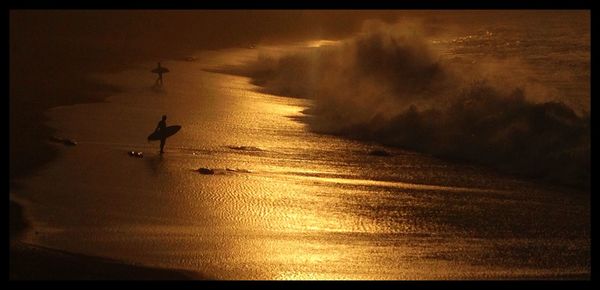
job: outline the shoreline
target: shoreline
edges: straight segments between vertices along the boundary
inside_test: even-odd
[[[17,172],[11,170],[9,200],[9,280],[125,280],[129,279],[136,280],[176,280],[207,279],[199,273],[175,269],[168,269],[129,264],[123,261],[112,260],[97,256],[89,256],[52,249],[23,242],[21,238],[26,232],[32,229],[30,221],[26,218],[25,207],[13,199],[11,195],[21,195],[25,194],[20,187],[17,178],[26,178],[40,168],[56,159],[59,155],[57,150],[47,144],[43,138],[49,136],[39,136],[38,142],[24,149],[36,150],[40,156],[45,156],[46,158],[31,159]],[[49,132],[55,130],[43,124],[41,125]]]
[[[37,100],[37,95],[48,87],[32,88],[28,91],[18,91],[15,84],[11,83],[10,102],[10,118],[9,135],[10,139],[9,180],[9,280],[54,280],[59,279],[76,280],[123,279],[146,280],[174,280],[207,279],[201,273],[172,269],[167,269],[129,264],[123,261],[111,260],[100,257],[77,254],[25,243],[19,239],[32,227],[25,214],[26,208],[13,199],[12,195],[19,196],[27,195],[20,186],[20,179],[29,177],[41,168],[59,157],[61,151],[47,141],[57,130],[45,124],[48,118],[43,115],[47,110],[60,106],[90,103],[100,103],[121,90],[116,87],[78,75],[76,71],[64,71],[60,79],[71,78],[80,81],[70,87],[51,87],[48,99]],[[96,72],[108,72],[123,69],[142,60],[136,60],[118,66],[108,66]]]

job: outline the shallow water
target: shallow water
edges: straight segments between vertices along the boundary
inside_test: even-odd
[[[416,153],[310,132],[302,121],[302,111],[310,106],[310,101],[258,93],[246,78],[209,72],[205,69],[254,57],[255,49],[233,49],[200,53],[196,62],[167,61],[162,64],[172,71],[165,75],[164,89],[151,89],[151,62],[118,74],[99,76],[104,81],[124,87],[124,92],[109,98],[106,102],[54,108],[48,112],[50,125],[59,129],[57,134],[78,140],[79,146],[64,147],[62,156],[26,182],[23,198],[34,221],[34,230],[27,239],[31,242],[69,251],[118,259],[138,264],[199,271],[218,279],[383,279],[548,278],[590,274],[590,236],[588,195],[573,190],[556,189],[498,174],[490,170],[473,166],[454,164]],[[163,114],[168,114],[167,125],[182,125],[182,131],[167,140],[165,155],[158,155],[158,143],[145,141]],[[393,155],[388,157],[370,156],[369,151],[383,148]],[[202,175],[194,170],[203,167],[215,169],[215,175]],[[126,154],[132,150],[144,152],[144,158],[132,158]]]

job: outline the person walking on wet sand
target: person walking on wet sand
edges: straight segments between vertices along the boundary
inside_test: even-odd
[[[166,127],[166,122],[167,116],[165,115],[163,115],[161,121],[159,121],[155,130],[155,132],[164,132],[167,126]],[[161,134],[160,145],[160,153],[162,154],[164,153],[163,149],[165,145],[166,137],[164,134]]]
[[[169,70],[163,67],[162,67],[160,62],[158,62],[157,67],[151,72],[158,74],[158,78],[156,79],[155,86],[162,86],[163,84],[163,80],[162,76],[164,72],[165,73],[169,72]]]

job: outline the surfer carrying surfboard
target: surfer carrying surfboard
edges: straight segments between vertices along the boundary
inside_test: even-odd
[[[162,134],[165,130],[167,126],[166,127],[166,122],[167,116],[165,115],[163,115],[161,121],[159,121],[155,130],[155,132],[157,132],[161,133],[160,144],[160,153],[162,154],[164,153],[163,149],[165,144],[166,138],[166,134]]]
[[[148,136],[147,139],[149,142],[152,141],[160,140],[160,154],[164,153],[165,140],[171,136],[175,134],[181,129],[180,125],[167,126],[166,123],[167,116],[163,114],[161,121],[158,123],[156,128],[153,133]]]
[[[151,72],[158,74],[158,77],[155,83],[155,85],[160,85],[161,87],[163,83],[163,79],[162,77],[163,73],[165,73],[169,72],[169,70],[163,67],[162,67],[160,62],[158,62],[157,68],[156,68]]]

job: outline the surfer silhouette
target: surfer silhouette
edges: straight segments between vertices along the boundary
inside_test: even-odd
[[[163,115],[161,121],[159,121],[155,130],[155,132],[164,132],[167,126],[166,127],[166,122],[167,116],[165,115]],[[163,149],[165,144],[166,138],[167,137],[163,134],[162,133],[160,140],[160,152],[161,154],[164,153]]]
[[[163,115],[161,120],[158,123],[153,133],[147,137],[148,142],[160,140],[160,154],[164,153],[164,148],[166,139],[175,134],[181,129],[180,125],[167,126],[166,122],[167,116]]]
[[[169,72],[169,70],[163,67],[162,67],[160,62],[158,62],[157,66],[158,67],[151,71],[157,74],[158,76],[157,80],[156,78],[155,86],[162,86],[163,84],[163,73],[165,73]]]

